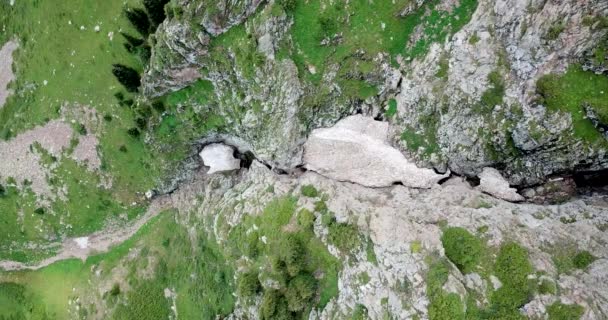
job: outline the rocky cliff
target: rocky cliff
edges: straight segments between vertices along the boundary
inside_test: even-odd
[[[150,98],[178,90],[201,78],[213,82],[215,97],[213,111],[227,120],[225,131],[246,141],[261,159],[285,169],[299,164],[303,140],[314,127],[331,125],[346,115],[359,112],[388,120],[392,131],[392,140],[421,165],[474,177],[486,166],[498,167],[511,184],[523,186],[541,183],[553,175],[606,168],[606,140],[602,133],[607,78],[582,70],[584,65],[606,58],[601,53],[606,44],[608,5],[603,1],[534,1],[513,3],[509,1],[398,1],[383,17],[381,12],[358,21],[361,9],[357,2],[349,3],[340,11],[337,4],[314,1],[310,7],[319,6],[319,18],[305,16],[308,12],[281,2],[245,1],[237,4],[221,1],[176,1],[168,6],[169,17],[156,34],[151,65],[144,76],[144,91]],[[590,93],[585,97],[571,97],[556,102],[551,97],[564,86]],[[388,37],[377,43],[364,37]],[[604,71],[600,67],[593,69],[598,75]]]

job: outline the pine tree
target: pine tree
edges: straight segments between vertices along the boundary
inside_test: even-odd
[[[141,84],[140,76],[137,71],[132,68],[126,66],[121,64],[114,64],[113,67],[112,72],[119,82],[130,92],[137,92],[139,87]]]
[[[164,7],[171,0],[144,0],[143,3],[145,8],[149,15],[151,21],[154,28],[155,29],[164,21],[166,17]]]
[[[128,41],[124,43],[124,45],[127,50],[128,51],[132,53],[134,49],[144,44],[145,40],[137,38],[128,34],[129,33],[121,32],[119,33]]]
[[[131,9],[125,9],[125,14],[130,22],[139,33],[145,38],[149,37],[151,27],[149,18],[146,12],[142,9],[137,8]]]

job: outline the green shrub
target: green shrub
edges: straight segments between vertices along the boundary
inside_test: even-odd
[[[556,251],[552,257],[554,263],[558,273],[563,274],[567,274],[576,269],[585,269],[592,263],[597,259],[592,254],[587,251],[578,251],[575,246],[563,246],[565,247],[555,248]]]
[[[318,191],[314,186],[310,185],[305,185],[301,187],[301,194],[307,197],[314,198],[318,196],[319,195]]]
[[[367,308],[363,305],[361,304],[357,304],[354,309],[351,317],[350,320],[362,320],[369,319],[368,312]]]
[[[479,262],[483,246],[480,240],[463,228],[457,227],[451,227],[444,231],[441,239],[446,255],[463,273],[469,273],[476,267]]]
[[[538,287],[538,292],[541,294],[554,294],[557,292],[557,288],[555,283],[551,280],[547,279],[543,279],[540,283]]]
[[[314,224],[315,218],[314,214],[310,211],[306,209],[302,209],[298,214],[297,220],[299,225],[303,230],[307,230],[312,228]]]
[[[329,242],[331,243],[343,252],[350,252],[359,247],[361,243],[357,226],[351,224],[345,223],[338,223],[334,221],[334,222],[329,225]]]
[[[138,128],[131,128],[127,130],[127,133],[131,136],[135,138],[139,137],[141,134],[141,133]]]
[[[258,273],[254,271],[248,271],[241,274],[239,279],[238,286],[238,292],[240,296],[245,297],[250,297],[256,295],[261,289],[261,285],[258,278]]]
[[[290,13],[294,11],[297,5],[296,0],[279,0],[278,2],[283,8],[286,12]]]
[[[548,40],[556,40],[559,36],[565,29],[565,24],[562,22],[555,22],[549,29],[545,37]]]
[[[575,304],[570,305],[564,304],[560,302],[556,302],[551,305],[547,307],[548,319],[551,320],[575,320],[580,319],[584,312],[584,308],[582,306]]]
[[[1,183],[0,185],[0,197],[2,197],[6,195],[7,194],[7,190],[5,188]]]
[[[528,252],[522,247],[515,243],[510,242],[501,245],[494,267],[494,271],[496,275],[502,283],[502,287],[493,293],[491,299],[496,308],[503,309],[515,309],[521,307],[530,300],[532,293],[528,280],[528,275],[532,273],[533,269],[528,259]]]
[[[596,256],[595,258],[590,252],[586,251],[582,251],[577,254],[573,257],[573,263],[576,268],[581,269],[585,269],[592,263],[596,260]]]
[[[112,287],[109,293],[111,296],[116,296],[120,294],[121,293],[120,286],[118,283],[115,283]]]
[[[280,241],[278,245],[278,264],[276,265],[277,269],[285,267],[288,274],[293,277],[297,275],[302,269],[304,265],[305,261],[305,249],[302,243],[298,237],[294,234],[289,234]]]
[[[314,296],[316,292],[317,282],[315,278],[311,275],[307,274],[300,274],[289,281],[289,283],[285,293],[285,296],[287,300],[289,310],[295,312],[299,312],[304,310],[310,303],[310,301]]]
[[[87,134],[87,130],[84,124],[79,124],[78,127],[78,133],[81,135],[85,135]]]
[[[447,293],[443,293],[438,295],[435,299],[433,299],[428,308],[429,318],[431,320],[465,320],[465,315],[463,305],[460,298],[457,294],[453,293],[445,294]]]
[[[263,320],[279,320],[295,319],[295,315],[289,311],[287,302],[284,296],[277,290],[267,290],[264,294],[260,308],[260,318]]]

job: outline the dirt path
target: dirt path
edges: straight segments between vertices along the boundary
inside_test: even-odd
[[[14,79],[14,75],[12,70],[13,58],[13,53],[18,47],[17,43],[13,41],[8,41],[0,50],[0,108],[3,106],[6,100],[10,93],[10,90],[7,89],[7,85]]]
[[[112,247],[120,244],[132,237],[137,231],[158,214],[172,206],[171,195],[164,195],[154,199],[143,216],[129,225],[123,228],[115,230],[104,230],[96,232],[86,237],[74,238],[68,238],[61,243],[61,248],[56,255],[48,258],[35,265],[30,265],[19,262],[6,260],[0,261],[0,268],[7,271],[28,270],[37,270],[59,261],[74,258],[85,260],[90,256],[101,253],[108,252]]]

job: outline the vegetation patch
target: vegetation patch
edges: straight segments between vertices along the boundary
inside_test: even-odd
[[[548,110],[555,112],[559,111],[569,113],[573,121],[573,128],[575,136],[589,142],[601,142],[605,143],[605,140],[600,132],[586,116],[585,106],[587,106],[595,112],[602,123],[608,123],[608,77],[601,75],[597,75],[590,71],[583,71],[579,65],[571,65],[565,74],[560,75],[554,74],[546,75],[540,78],[537,83],[537,91],[541,98],[540,102],[546,106]]]
[[[446,255],[463,273],[468,273],[473,271],[479,262],[482,253],[483,247],[481,240],[467,231],[466,229],[458,227],[450,227],[443,231],[441,239]]]
[[[259,310],[261,319],[294,319],[305,317],[315,307],[323,308],[331,298],[338,294],[337,279],[341,265],[327,250],[321,240],[315,237],[312,227],[310,211],[302,210],[295,214],[297,199],[292,197],[284,197],[274,201],[259,216],[247,216],[245,220],[230,231],[228,243],[232,259],[237,260],[243,256],[247,256],[246,271],[239,275],[239,291],[245,293],[244,298],[248,300],[257,295],[262,294],[262,303]],[[299,222],[294,225],[293,220]]]
[[[581,318],[584,312],[584,308],[582,306],[575,304],[564,304],[558,301],[547,307],[548,319],[551,320],[577,320]]]

